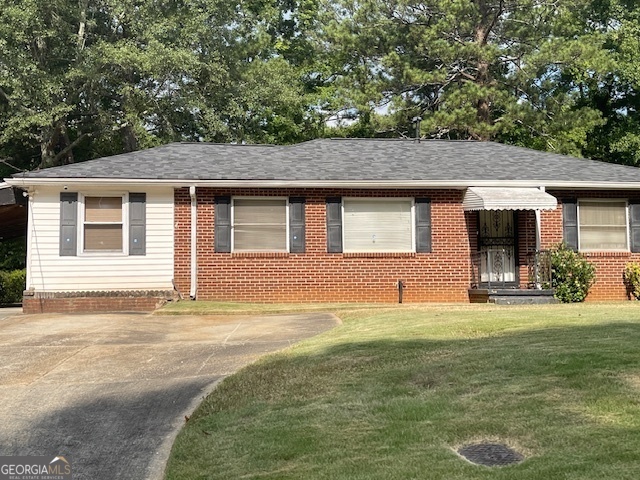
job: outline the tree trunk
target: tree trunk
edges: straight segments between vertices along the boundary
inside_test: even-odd
[[[61,131],[62,134],[61,137],[64,142],[64,147],[62,151],[58,153],[58,157],[61,157],[57,160],[63,162],[63,164],[69,164],[74,163],[74,159],[73,148],[74,144],[70,140],[66,126],[62,126]]]
[[[129,124],[123,128],[123,132],[124,150],[127,152],[131,152],[139,150],[139,143],[137,138],[133,129]]]
[[[66,130],[66,126],[62,123],[55,124],[41,128],[40,139],[41,161],[37,168],[47,168],[71,163],[75,162],[72,149],[86,135],[82,136],[76,141],[71,143]]]
[[[46,168],[54,166],[54,160],[56,156],[54,143],[55,129],[50,126],[45,126],[47,127],[42,127],[40,136],[41,161],[37,168]]]
[[[475,31],[475,40],[481,52],[485,49],[490,35],[498,19],[503,11],[503,1],[499,1],[498,6],[487,5],[486,0],[478,0],[477,3],[480,19]],[[493,123],[491,116],[491,102],[487,95],[477,99],[476,105],[477,119],[481,124],[489,126]],[[490,73],[490,65],[481,55],[477,63],[477,72],[475,82],[482,87],[489,87],[492,81]],[[482,131],[480,132],[475,132],[475,136],[482,140],[489,140],[491,136],[487,133]]]
[[[78,53],[84,49],[86,40],[86,28],[87,18],[88,0],[80,0],[79,3],[80,14],[79,15],[79,25],[77,37],[77,47]]]
[[[488,125],[492,124],[490,100],[485,96],[484,96],[478,100],[476,105],[477,111],[477,117],[479,122]],[[482,86],[489,86],[490,82],[489,65],[485,60],[479,60],[477,67],[478,71],[476,79],[477,83]],[[488,136],[482,136],[481,134],[482,140],[489,140]]]

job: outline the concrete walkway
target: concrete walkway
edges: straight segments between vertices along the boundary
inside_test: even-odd
[[[250,317],[117,315],[7,315],[0,312],[0,455],[63,455],[70,458],[75,479],[161,479],[173,439],[184,422],[184,415],[189,414],[218,381],[266,353],[275,351],[334,327],[339,321],[331,314],[308,314]]]
[[[11,316],[22,313],[22,308],[20,307],[0,307],[0,321]]]

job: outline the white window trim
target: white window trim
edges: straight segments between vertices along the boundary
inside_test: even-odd
[[[578,251],[587,253],[600,252],[630,252],[630,242],[629,215],[629,204],[628,199],[620,198],[582,198],[577,200],[577,216],[578,238]],[[581,243],[580,204],[583,202],[616,203],[625,203],[625,217],[626,239],[626,249],[583,249]]]
[[[102,191],[100,192],[79,192],[78,199],[78,234],[77,255],[89,257],[120,257],[129,256],[129,214],[129,196],[128,192],[117,191],[117,192],[108,191],[106,192]],[[107,196],[115,197],[122,196],[122,242],[123,240],[122,252],[100,251],[84,251],[85,212],[85,197],[105,197]]]
[[[341,203],[342,227],[342,237],[343,253],[415,253],[416,251],[416,241],[415,198],[411,197],[343,197]],[[411,206],[411,211],[410,215],[411,219],[411,250],[402,251],[398,250],[389,251],[389,250],[370,251],[352,250],[346,248],[345,235],[345,202],[350,200],[361,201],[388,202],[392,201],[403,202],[410,202]]]
[[[233,196],[231,200],[231,252],[246,253],[290,253],[290,242],[289,233],[290,229],[289,220],[289,197],[283,196]],[[235,200],[285,200],[285,234],[286,246],[285,250],[241,250],[237,251],[235,248]]]

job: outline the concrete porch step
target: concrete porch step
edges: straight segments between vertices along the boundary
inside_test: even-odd
[[[471,303],[491,303],[503,305],[550,304],[558,303],[558,300],[554,298],[554,292],[552,289],[538,290],[533,289],[483,288],[477,288],[475,289],[469,289],[469,298]]]

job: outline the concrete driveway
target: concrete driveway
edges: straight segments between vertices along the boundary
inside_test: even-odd
[[[63,455],[71,459],[75,479],[161,479],[172,442],[185,419],[216,382],[266,353],[275,351],[334,327],[339,321],[332,315],[323,313],[254,317],[115,315],[12,315],[0,309],[0,455]]]

